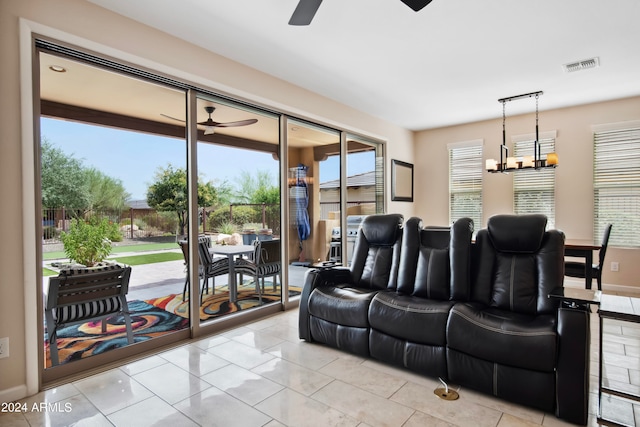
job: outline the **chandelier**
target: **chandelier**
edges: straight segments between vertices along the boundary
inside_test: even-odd
[[[503,111],[502,136],[502,144],[500,147],[500,157],[499,161],[494,159],[486,159],[486,170],[491,173],[506,172],[528,169],[537,169],[551,167],[555,168],[558,164],[558,157],[556,153],[548,153],[544,158],[540,151],[538,119],[538,102],[539,96],[543,94],[542,90],[530,93],[504,98],[497,100],[502,103]],[[535,127],[534,156],[515,157],[509,156],[509,150],[506,144],[506,102],[530,97],[535,97]]]

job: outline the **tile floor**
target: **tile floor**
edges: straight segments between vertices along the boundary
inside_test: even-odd
[[[21,401],[28,410],[24,413],[0,414],[1,426],[199,426],[405,426],[561,426],[566,424],[550,414],[506,402],[462,388],[458,401],[441,401],[432,392],[439,384],[435,380],[325,347],[300,341],[297,333],[298,311],[292,310],[212,336],[194,341],[171,350],[95,375],[51,389]],[[634,325],[611,321],[605,324],[605,373],[609,381],[630,389],[638,389],[640,384],[640,329]],[[596,425],[598,346],[598,319],[594,312],[592,320],[591,404],[589,425]],[[619,399],[607,408],[619,419],[631,425],[640,422],[640,408]],[[48,404],[48,410],[32,410],[43,404]]]

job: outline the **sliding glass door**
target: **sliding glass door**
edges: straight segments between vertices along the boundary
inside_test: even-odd
[[[294,297],[301,291],[305,273],[310,266],[318,262],[340,261],[340,229],[341,225],[340,208],[341,181],[340,176],[340,133],[335,130],[292,119],[287,124],[287,152],[288,162],[287,193],[289,209],[288,222],[289,239],[287,243],[289,257],[288,262],[289,294]]]
[[[282,284],[279,153],[279,116],[218,97],[200,93],[197,97],[195,116],[197,121],[197,189],[198,236],[204,240],[211,257],[204,260],[202,267],[204,271],[199,290],[201,301],[197,307],[199,318],[204,325],[280,303],[282,290]]]
[[[33,88],[39,98],[36,149],[39,154],[36,175],[40,221],[36,226],[41,243],[38,270],[43,297],[39,302],[39,344],[44,383],[189,338],[209,333],[295,305],[309,267],[319,262],[348,265],[348,217],[383,212],[383,144],[361,137],[234,100],[185,83],[43,41],[36,41],[38,65]],[[117,310],[104,318],[101,303],[68,309],[83,313],[82,322],[44,321],[52,277],[91,273],[116,265],[132,268],[127,282],[126,305],[111,301]],[[50,356],[51,344],[59,350],[59,363],[53,366]],[[128,335],[126,311],[131,316],[132,340]],[[53,317],[65,317],[65,311],[48,310]],[[55,329],[57,340],[48,340]]]
[[[165,115],[185,110],[186,91],[153,82],[77,59],[42,50],[38,56],[40,105],[39,178],[41,213],[43,310],[55,290],[50,288],[51,278],[80,273],[91,273],[116,265],[132,267],[126,297],[128,307],[120,307],[130,314],[133,331],[133,345],[128,343],[124,316],[121,312],[105,318],[91,317],[100,313],[101,302],[58,308],[51,313],[56,322],[45,322],[42,338],[44,381],[123,357],[115,349],[138,347],[135,351],[145,351],[155,339],[162,343],[189,336],[189,312],[167,311],[167,295],[181,295],[185,289],[185,260],[176,239],[184,227],[183,209],[186,193],[186,144],[184,124],[175,123]],[[59,364],[52,367],[51,348],[54,344],[58,348]],[[77,319],[71,316],[63,322],[63,312],[87,312]],[[47,339],[55,332],[58,340]],[[133,354],[129,348],[123,354]]]

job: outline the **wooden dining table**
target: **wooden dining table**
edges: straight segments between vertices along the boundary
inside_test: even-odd
[[[601,250],[601,245],[595,243],[591,240],[581,239],[567,239],[565,242],[565,256],[585,258],[585,289],[591,289],[593,276],[592,272],[593,258],[593,251]]]
[[[227,255],[229,262],[229,298],[230,302],[237,302],[237,284],[236,279],[234,257],[236,256],[247,255],[253,253],[255,249],[255,245],[218,245],[214,244],[209,250],[212,254]]]

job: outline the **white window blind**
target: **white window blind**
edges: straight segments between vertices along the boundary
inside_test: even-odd
[[[451,144],[449,148],[449,175],[450,223],[460,218],[469,216],[474,222],[476,230],[482,228],[482,189],[483,163],[482,140],[467,143]]]
[[[595,131],[594,136],[594,234],[596,240],[601,239],[607,224],[613,224],[609,242],[610,245],[631,247],[640,247],[640,127],[631,129]]]
[[[514,209],[514,214],[543,214],[547,216],[547,229],[555,228],[555,168],[542,168],[538,169],[519,170],[513,173]],[[534,156],[534,140],[524,141],[514,141],[514,157]],[[545,154],[555,152],[555,138],[545,138],[540,140],[540,151],[543,158]]]

